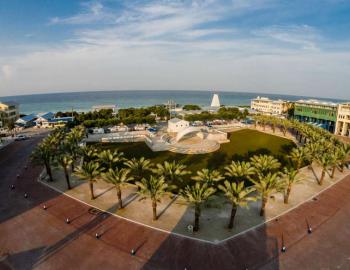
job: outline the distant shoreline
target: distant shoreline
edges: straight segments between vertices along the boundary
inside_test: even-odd
[[[247,92],[217,91],[189,90],[125,90],[121,91],[96,91],[78,92],[56,93],[51,93],[0,97],[0,101],[17,101],[20,105],[20,113],[25,114],[45,112],[72,111],[83,112],[91,110],[92,106],[98,105],[111,104],[117,105],[118,108],[141,107],[163,104],[172,99],[175,103],[183,105],[188,104],[195,104],[203,107],[211,105],[210,104],[213,93],[218,93],[222,105],[231,106],[250,106],[250,100],[259,96],[264,96],[273,99],[283,99],[293,101],[310,98],[331,101],[339,103],[347,101],[340,99],[322,98],[265,93]]]

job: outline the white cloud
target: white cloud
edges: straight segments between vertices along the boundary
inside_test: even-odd
[[[256,29],[241,29],[234,25],[229,27],[216,23],[235,16],[242,16],[257,9],[270,8],[275,1],[242,0],[221,4],[214,0],[210,1],[153,1],[143,5],[127,2],[125,9],[121,12],[115,13],[98,2],[86,4],[80,13],[70,17],[52,19],[50,24],[67,24],[80,25],[71,39],[54,47],[39,48],[25,54],[5,58],[10,71],[16,66],[16,73],[0,84],[0,95],[9,95],[20,89],[29,92],[98,90],[157,89],[217,89],[243,91],[263,91],[304,95],[317,95],[330,96],[327,90],[332,88],[332,94],[350,98],[343,89],[348,89],[350,73],[350,52],[344,48],[338,52],[331,51],[332,45],[323,38],[321,31],[308,25],[274,25]],[[90,28],[89,23],[98,23],[99,27]]]
[[[114,15],[104,10],[105,9],[103,5],[101,3],[97,2],[89,2],[83,4],[83,10],[82,12],[70,17],[63,18],[55,17],[50,19],[50,24],[70,24],[74,25],[85,24],[89,24],[99,22],[110,22],[114,20]]]
[[[305,49],[318,49],[316,44],[320,41],[321,37],[316,29],[308,25],[297,25],[281,26],[276,25],[264,28],[253,31],[255,35],[266,38],[272,38],[272,39],[286,43],[289,43],[294,45],[298,45]]]

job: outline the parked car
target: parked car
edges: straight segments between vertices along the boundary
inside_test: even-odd
[[[19,134],[21,135],[17,135],[15,138],[15,141],[20,141],[28,139],[29,138],[25,135]]]
[[[105,132],[106,131],[102,128],[94,128],[92,133],[95,134],[104,134]]]

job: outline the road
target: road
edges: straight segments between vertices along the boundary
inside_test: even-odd
[[[30,164],[27,158],[42,137],[38,136],[26,141],[16,142],[0,150],[0,269],[189,269],[346,269],[350,269],[350,178],[345,179],[317,197],[317,199],[306,203],[277,220],[219,244],[206,243],[168,234],[126,221],[110,215],[96,211],[88,206],[56,192],[35,181],[42,169]],[[313,229],[312,235],[307,233],[306,218]],[[282,233],[287,252],[281,254],[282,240]],[[71,221],[68,225],[65,221],[66,217]],[[9,188],[12,184],[16,186],[13,190]],[[47,210],[43,210],[43,205],[47,205]],[[136,251],[134,255],[130,254],[132,250]],[[100,237],[96,239],[96,232]],[[26,192],[28,197],[23,197]]]

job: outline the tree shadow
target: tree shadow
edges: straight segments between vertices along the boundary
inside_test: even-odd
[[[38,247],[40,248],[36,248],[16,253],[13,254],[9,253],[5,255],[3,260],[0,261],[0,269],[33,269],[33,267],[45,250],[45,247]]]
[[[171,200],[166,206],[167,207],[165,207],[157,214],[157,218],[160,218],[173,203],[177,200],[178,196],[176,194]]]
[[[216,169],[221,167],[226,163],[227,155],[226,153],[220,152],[217,151],[217,152],[212,153],[207,161],[207,168],[212,169]]]
[[[131,193],[126,197],[123,199],[123,206],[125,207],[131,203],[132,202],[139,197],[139,194],[135,192],[136,193]]]
[[[106,189],[102,192],[96,195],[95,198],[97,198],[103,195],[108,192],[114,188],[114,186],[112,186]]]

